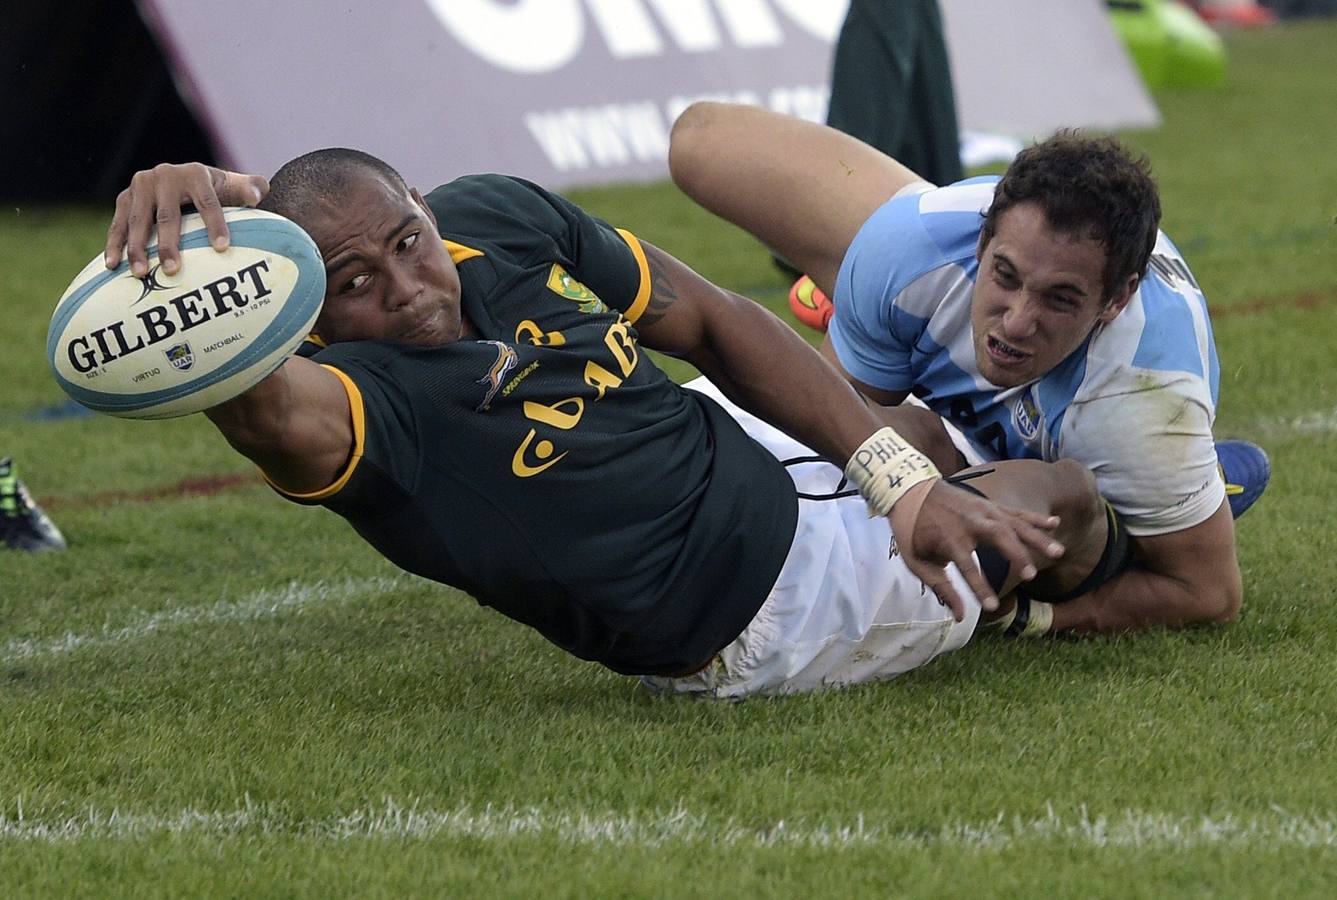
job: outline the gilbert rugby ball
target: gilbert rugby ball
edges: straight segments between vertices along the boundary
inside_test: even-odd
[[[155,234],[148,249],[149,274],[143,279],[133,276],[126,259],[114,270],[107,270],[100,254],[70,284],[54,311],[47,338],[47,356],[56,380],[69,396],[90,409],[115,416],[146,419],[175,417],[204,410],[241,394],[277,369],[299,346],[316,320],[326,290],[323,263],[316,245],[302,229],[284,217],[248,208],[225,209],[231,246],[221,254],[213,249],[199,214],[182,216],[181,266],[173,277],[160,269]]]

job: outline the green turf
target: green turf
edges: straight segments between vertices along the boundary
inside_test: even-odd
[[[1153,157],[1165,197],[1167,229],[1187,255],[1212,304],[1222,367],[1220,433],[1257,438],[1274,457],[1273,486],[1237,529],[1247,597],[1241,620],[1225,628],[1096,640],[1022,644],[981,641],[901,680],[831,695],[724,705],[649,699],[628,681],[570,658],[455,592],[395,573],[333,516],[276,500],[200,417],[154,424],[97,419],[33,422],[25,414],[63,402],[42,358],[46,317],[65,283],[101,247],[106,210],[0,209],[0,291],[8,317],[0,366],[0,443],[68,535],[72,550],[56,557],[0,556],[0,896],[810,896],[1329,896],[1337,879],[1337,660],[1337,544],[1327,523],[1337,452],[1337,180],[1333,174],[1336,22],[1229,35],[1230,81],[1219,93],[1160,93],[1164,127],[1126,136]],[[581,202],[695,264],[706,275],[782,310],[785,285],[757,245],[658,185],[578,192]],[[202,476],[244,476],[217,496],[145,501],[130,497]]]

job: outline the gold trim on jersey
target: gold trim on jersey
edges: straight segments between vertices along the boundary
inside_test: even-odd
[[[307,335],[306,340],[314,344],[323,349],[328,346],[327,342],[316,333],[312,332]]]
[[[333,366],[326,364],[321,364],[323,368],[327,369],[339,378],[348,396],[354,436],[354,445],[347,464],[343,471],[331,485],[313,492],[299,492],[287,490],[276,483],[261,469],[261,475],[271,486],[284,495],[301,500],[324,500],[336,494],[345,487],[364,454],[365,432],[365,408],[360,390],[349,376]]]
[[[640,286],[633,302],[624,313],[625,319],[634,324],[647,307],[651,292],[651,283],[648,265],[643,248],[637,238],[627,230],[619,228],[617,232],[629,246],[637,262],[640,273]]]
[[[462,262],[472,258],[485,256],[484,252],[452,241],[447,239],[443,239],[443,243],[448,251],[453,263],[457,265]]]

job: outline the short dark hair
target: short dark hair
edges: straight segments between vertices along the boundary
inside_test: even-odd
[[[389,185],[407,190],[406,182],[395,169],[381,159],[362,151],[344,148],[328,148],[308,152],[285,163],[270,180],[270,191],[259,205],[260,209],[279,214],[301,225],[313,211],[314,204],[336,198],[345,192],[353,179],[370,173],[385,180]]]
[[[1107,256],[1102,282],[1104,303],[1109,301],[1122,283],[1133,273],[1143,278],[1156,240],[1162,207],[1146,156],[1135,156],[1112,137],[1090,136],[1074,130],[1064,130],[1020,152],[996,186],[993,200],[981,228],[980,248],[992,240],[1000,214],[1021,203],[1036,202],[1043,208],[1049,225],[1059,231],[1082,234],[1105,245]]]

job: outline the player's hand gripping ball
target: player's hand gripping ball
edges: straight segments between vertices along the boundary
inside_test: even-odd
[[[248,208],[225,209],[230,236],[230,248],[220,253],[212,248],[203,221],[196,213],[181,218],[181,268],[171,277],[160,269],[155,234],[148,248],[148,274],[142,279],[131,274],[128,259],[109,271],[100,253],[75,278],[54,311],[47,338],[47,355],[55,378],[68,395],[90,409],[120,417],[151,419],[179,416],[203,410],[238,396],[273,372],[296,350],[315,322],[323,301],[326,280],[320,253],[306,232],[284,217]]]

